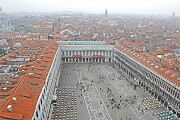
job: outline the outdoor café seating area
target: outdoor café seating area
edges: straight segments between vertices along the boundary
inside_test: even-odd
[[[57,97],[57,102],[58,103],[54,104],[52,115],[52,118],[50,119],[55,120],[64,120],[62,119],[69,120],[77,120],[77,106],[76,93],[76,89],[73,87],[64,87],[66,88],[58,89],[57,88],[57,93],[58,99]]]
[[[158,108],[162,106],[160,102],[155,99],[154,97],[149,97],[151,98],[146,97],[146,98],[141,99],[142,104],[144,105],[146,109],[153,109]]]
[[[178,120],[178,118],[172,113],[171,113],[167,110],[168,111],[164,111],[155,113],[155,115],[157,119],[158,120]]]

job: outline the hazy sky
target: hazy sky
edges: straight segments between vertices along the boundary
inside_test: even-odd
[[[0,5],[2,8],[4,12],[17,12],[21,11],[34,12],[43,12],[64,11],[82,11],[92,13],[103,13],[107,8],[109,13],[127,13],[148,14],[154,14],[171,15],[175,11],[176,15],[180,16],[180,0],[0,0]]]

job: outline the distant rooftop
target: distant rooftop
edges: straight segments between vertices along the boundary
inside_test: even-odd
[[[57,42],[61,45],[106,45],[106,42],[104,41],[59,41]]]
[[[34,60],[25,64],[20,66],[18,72],[12,76],[11,75],[11,79],[8,83],[2,84],[0,86],[1,90],[0,91],[0,113],[1,111],[0,118],[1,120],[8,119],[20,119],[24,120],[31,119],[33,115],[36,105],[37,102],[42,89],[45,83],[45,81],[51,66],[58,47],[58,45],[55,41],[49,40],[39,40],[37,41],[29,41],[26,45],[22,46],[20,53],[17,51],[19,54],[24,53],[22,52],[21,51],[25,51],[25,52],[30,54],[35,51],[32,51],[27,49],[31,46],[36,46],[40,48],[42,50],[36,50],[36,58],[32,58],[36,60]],[[12,105],[12,110],[10,113],[7,109],[8,105],[9,106]],[[14,96],[17,100],[17,104],[13,103],[13,100]]]

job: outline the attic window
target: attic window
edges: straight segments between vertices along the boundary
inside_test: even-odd
[[[167,74],[171,71],[166,71],[165,74]]]
[[[146,60],[145,58],[144,61]]]
[[[172,74],[171,77],[173,77],[177,74]]]
[[[148,64],[150,61],[147,61]]]
[[[33,82],[28,83],[32,85],[37,85],[37,83]]]
[[[163,69],[164,68],[159,69],[162,71]]]
[[[141,57],[140,57],[141,59],[143,58]]]
[[[152,62],[151,66],[155,65],[153,64]]]
[[[50,58],[50,56],[45,56],[48,58]]]
[[[155,68],[158,68],[160,66],[155,66]]]
[[[139,55],[136,56],[139,57]]]
[[[27,93],[21,93],[20,95],[27,98],[31,98],[31,94]]]
[[[179,78],[176,79],[179,80],[180,80],[180,76]]]
[[[45,65],[41,64],[40,65],[41,67],[45,67]]]

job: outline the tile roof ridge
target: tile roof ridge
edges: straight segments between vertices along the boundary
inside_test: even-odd
[[[24,78],[29,72],[27,72],[31,70],[31,68],[29,68],[21,79],[17,84],[17,85],[14,89],[12,93],[11,91],[11,93],[6,100],[7,101],[3,101],[5,102],[0,106],[0,111],[2,107],[3,108],[6,102],[10,99],[12,95],[18,87],[22,82]],[[37,61],[34,61],[34,65],[35,63]]]

